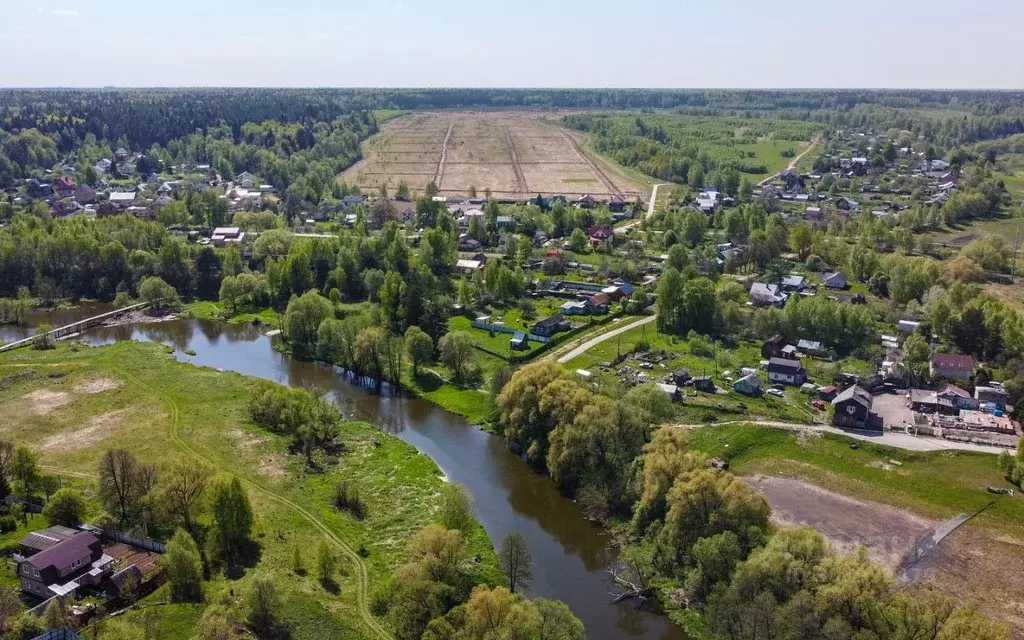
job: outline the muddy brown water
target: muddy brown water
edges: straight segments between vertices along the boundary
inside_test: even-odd
[[[533,558],[533,578],[530,594],[564,601],[583,622],[589,639],[633,638],[649,640],[686,640],[685,632],[659,614],[634,608],[630,603],[611,604],[611,592],[616,590],[607,571],[616,560],[616,552],[608,547],[609,539],[601,528],[585,520],[578,505],[558,493],[553,483],[507,450],[502,440],[425,400],[403,397],[381,397],[344,381],[329,367],[299,360],[273,350],[273,339],[263,335],[267,328],[196,320],[175,320],[151,324],[91,328],[81,337],[87,344],[100,345],[128,339],[159,342],[176,348],[175,357],[182,361],[258,377],[293,386],[325,389],[348,419],[365,420],[415,446],[421,452],[431,457],[450,479],[465,486],[474,497],[476,515],[494,542],[511,532],[520,532],[526,539]],[[105,311],[92,306],[56,317],[52,313],[43,320],[57,326]],[[17,337],[0,329],[0,339],[8,341]],[[194,351],[196,356],[185,355],[184,350]]]

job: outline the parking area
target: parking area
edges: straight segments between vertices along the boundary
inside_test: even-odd
[[[914,424],[914,413],[906,406],[907,400],[905,394],[901,393],[897,394],[885,393],[874,397],[872,411],[882,417],[885,428],[897,427]]]

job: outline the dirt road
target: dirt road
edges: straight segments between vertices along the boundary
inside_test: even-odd
[[[581,355],[590,349],[599,344],[625,332],[655,321],[657,317],[652,315],[640,319],[608,332],[602,334],[585,342],[557,359],[558,364],[564,364]]]
[[[449,125],[447,132],[442,145],[441,154],[435,174],[434,183],[440,189],[444,176],[447,159],[447,150],[454,126],[454,120]]]
[[[787,167],[787,171],[794,169],[799,161],[810,152],[815,149],[821,140],[821,137],[814,139],[806,149],[791,160]],[[758,186],[763,186],[778,176],[783,172],[779,172],[765,179],[758,183]]]
[[[612,193],[623,199],[626,199],[623,193],[612,181],[607,175],[584,151],[572,136],[564,131],[559,130],[559,133],[564,137],[575,152],[591,169],[604,184],[611,194]]]
[[[513,167],[517,182],[517,191],[524,194],[528,192],[528,185],[520,164],[514,142],[508,127],[503,125],[502,127],[511,163]]]
[[[651,197],[644,218],[640,218],[632,222],[617,228],[621,231],[624,231],[639,225],[644,219],[649,217],[654,214],[659,187],[666,187],[675,186],[671,183],[661,183],[653,186]]]

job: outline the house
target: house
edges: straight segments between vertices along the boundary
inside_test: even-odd
[[[544,319],[536,323],[530,327],[530,332],[535,335],[545,337],[550,337],[555,334],[564,331],[569,331],[571,328],[570,322],[560,315],[555,315]]]
[[[105,173],[109,171],[112,165],[112,161],[108,159],[103,158],[94,165],[94,169],[99,173]]]
[[[849,286],[845,273],[841,272],[837,272],[828,274],[824,277],[823,283],[826,288],[833,289],[845,289]]]
[[[792,386],[800,386],[806,382],[807,374],[799,360],[794,360],[775,357],[769,360],[768,371],[769,380],[774,383],[779,383]]]
[[[364,196],[360,194],[352,195],[343,196],[341,202],[342,210],[349,211],[353,207],[363,204],[365,200]]]
[[[979,405],[992,404],[997,410],[1005,410],[1008,394],[1005,387],[992,385],[990,386],[977,386],[975,389],[975,399]]]
[[[111,191],[108,197],[108,201],[112,203],[124,205],[129,205],[135,201],[136,197],[136,192],[125,192]]]
[[[871,428],[872,423],[871,416],[871,411],[873,403],[873,396],[866,390],[858,385],[853,385],[837,395],[831,402],[834,408],[833,425],[844,428],[862,429]]]
[[[678,386],[673,384],[661,383],[655,383],[655,387],[659,389],[668,395],[672,401],[677,401],[681,400],[682,396]]]
[[[780,292],[779,286],[774,284],[754,283],[751,287],[749,294],[750,304],[757,307],[775,305],[781,307],[785,302],[788,296],[784,293]]]
[[[166,194],[163,194],[154,200],[154,205],[158,207],[164,206],[170,204],[174,201],[173,198]]]
[[[823,400],[830,401],[836,396],[838,392],[838,388],[834,385],[828,385],[817,389],[818,396]]]
[[[819,356],[824,354],[825,350],[821,342],[802,339],[797,342],[797,350],[802,353],[813,356]]]
[[[976,409],[978,406],[971,393],[955,385],[947,385],[935,393],[937,399],[948,401],[957,411],[962,410],[969,410]]]
[[[129,153],[126,149],[119,147],[115,152],[115,158],[118,160],[123,160],[128,157]]]
[[[466,275],[469,276],[476,272],[481,270],[485,267],[485,263],[483,261],[472,259],[458,259],[456,265],[456,269]]]
[[[803,290],[806,286],[806,280],[804,276],[791,274],[783,277],[781,281],[781,287],[783,291],[790,292],[798,292]]]
[[[669,378],[675,384],[680,386],[688,383],[691,379],[690,372],[686,369],[679,369],[671,374]]]
[[[513,216],[503,215],[498,215],[495,220],[495,224],[496,228],[501,229],[510,229],[514,227],[515,221]]]
[[[576,205],[581,208],[586,209],[590,209],[594,207],[596,203],[595,198],[591,195],[587,194],[580,197],[576,200]]]
[[[87,184],[81,184],[74,190],[74,197],[77,202],[84,204],[89,204],[95,202],[97,195],[95,190]]]
[[[703,213],[712,213],[717,205],[717,199],[710,197],[705,193],[701,193],[697,200],[696,199],[697,206]]]
[[[814,221],[819,221],[823,220],[823,213],[821,207],[807,207],[803,215],[803,220]]]
[[[594,312],[591,302],[589,297],[583,299],[567,301],[560,306],[559,310],[562,314],[569,315],[589,315]]]
[[[759,379],[756,374],[749,374],[736,381],[733,385],[733,390],[738,393],[752,397],[758,397],[763,394],[763,388]]]
[[[477,208],[472,208],[464,212],[464,213],[458,220],[459,225],[462,227],[469,227],[471,222],[474,218],[478,220],[482,223],[487,218],[484,212]]]
[[[44,600],[54,596],[72,594],[83,584],[98,584],[108,568],[112,559],[104,555],[102,544],[98,536],[90,532],[80,532],[73,536],[18,562],[18,574],[23,592]]]
[[[592,313],[597,314],[604,314],[608,312],[610,300],[609,296],[603,293],[588,297],[588,301],[592,310]]]
[[[711,377],[709,376],[698,377],[692,378],[693,384],[696,390],[704,392],[715,393],[716,391],[716,387]]]
[[[254,175],[247,171],[245,171],[235,177],[235,183],[245,189],[254,189],[256,186],[256,179]]]
[[[80,532],[78,530],[63,526],[57,525],[39,531],[31,532],[19,541],[19,553],[25,557],[30,557],[72,537]]]
[[[515,332],[510,340],[510,348],[515,351],[526,350],[529,348],[528,338],[524,332],[520,331],[515,331]]]
[[[931,376],[940,376],[944,378],[955,380],[969,380],[973,375],[973,371],[974,365],[972,357],[968,355],[946,354],[933,354],[931,358],[929,371]]]
[[[69,197],[73,192],[75,188],[75,184],[73,178],[67,175],[62,175],[55,180],[53,184],[54,190],[62,197]]]
[[[222,247],[230,243],[240,243],[244,241],[246,233],[237,227],[219,227],[214,229],[210,239],[214,246],[218,247]]]
[[[610,212],[615,213],[621,212],[625,209],[627,202],[626,204],[625,200],[618,196],[613,196],[609,202],[609,208]]]
[[[476,239],[466,234],[460,234],[458,241],[458,251],[478,251],[482,248],[482,244]]]
[[[163,182],[157,189],[157,194],[168,194],[172,192],[175,188],[168,182]]]
[[[904,320],[900,320],[898,323],[898,331],[901,333],[911,333],[915,331],[918,327],[920,323],[916,321]]]
[[[589,228],[588,234],[592,247],[604,246],[611,245],[614,241],[614,231],[611,226],[603,225],[600,225]]]
[[[761,353],[763,359],[768,360],[772,358],[785,357],[786,351],[783,350],[788,346],[788,341],[781,334],[776,334],[762,344]]]

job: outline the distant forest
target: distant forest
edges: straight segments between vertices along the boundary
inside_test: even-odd
[[[811,120],[832,125],[862,125],[876,118],[890,121],[896,126],[931,121],[936,130],[946,127],[949,131],[939,137],[951,144],[978,141],[1024,132],[1024,92],[909,90],[668,90],[646,89],[100,89],[92,90],[40,89],[0,91],[0,122],[5,130],[34,129],[61,136],[61,148],[91,132],[99,139],[114,140],[124,137],[137,147],[161,144],[211,126],[226,124],[236,128],[247,122],[326,122],[353,111],[380,109],[511,108],[634,109],[676,110],[691,115],[723,115]]]

